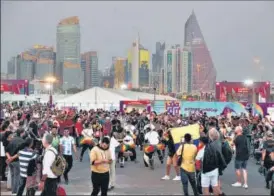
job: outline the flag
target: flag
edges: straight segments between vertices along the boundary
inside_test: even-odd
[[[185,127],[172,128],[171,131],[171,136],[172,136],[176,151],[178,149],[182,141],[182,139],[184,136],[184,135],[188,133],[191,134],[193,142],[197,147],[199,144],[199,140],[200,136],[199,125],[197,124],[193,124],[195,125],[183,126]]]

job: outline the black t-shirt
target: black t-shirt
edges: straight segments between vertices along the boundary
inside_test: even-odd
[[[25,142],[22,138],[18,137],[14,137],[8,144],[6,148],[6,152],[10,154],[10,156],[14,156],[16,154],[25,147]],[[14,162],[19,160],[17,159],[15,159]]]
[[[266,164],[266,162],[270,162],[271,160],[269,155],[272,151],[272,150],[274,147],[274,140],[272,139],[270,140],[268,140],[264,141],[263,145],[263,149],[266,150],[265,162]]]
[[[237,136],[234,142],[235,143],[236,151],[236,160],[240,161],[244,161],[248,160],[249,156],[248,140],[247,140],[246,136],[242,135],[238,135],[240,136]]]

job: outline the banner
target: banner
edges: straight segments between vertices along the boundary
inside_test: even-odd
[[[202,102],[196,101],[198,102],[181,102],[181,114],[184,115],[188,116],[191,113],[196,112],[198,112],[196,111],[205,113],[206,112],[208,116],[215,116],[227,113],[227,112],[231,112],[234,114],[239,115],[242,113],[247,113],[247,111],[244,105],[238,102]]]

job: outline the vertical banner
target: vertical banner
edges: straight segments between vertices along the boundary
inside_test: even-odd
[[[180,106],[180,102],[178,101],[166,101],[165,104],[165,108],[168,113],[168,114],[177,115],[175,116],[180,115],[180,108],[181,110]]]

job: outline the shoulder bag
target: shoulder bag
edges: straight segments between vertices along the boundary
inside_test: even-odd
[[[183,159],[184,145],[184,143],[181,144],[182,146],[181,154],[177,161],[177,166],[181,166]]]

